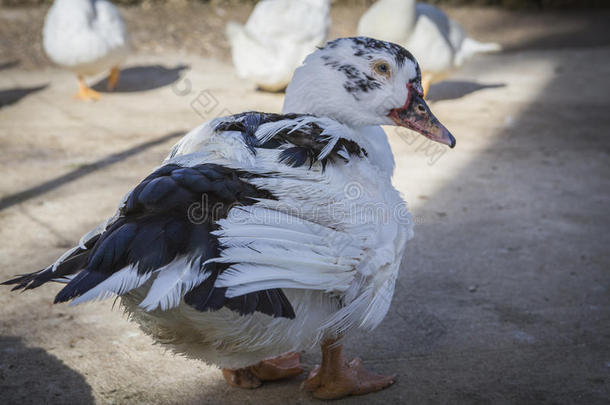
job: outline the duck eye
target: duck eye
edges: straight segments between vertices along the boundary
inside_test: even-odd
[[[374,68],[376,71],[378,73],[384,76],[389,76],[390,74],[390,69],[389,65],[385,62],[377,62],[379,63],[375,64]]]

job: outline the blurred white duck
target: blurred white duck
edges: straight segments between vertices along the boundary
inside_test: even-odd
[[[443,11],[429,4],[418,3],[414,0],[378,0],[361,18],[358,25],[358,34],[393,42],[406,47],[418,60],[422,69],[422,83],[425,95],[427,94],[430,84],[444,79],[453,69],[458,67],[477,53],[488,52],[493,52],[501,50],[500,45],[495,43],[482,43],[468,37],[461,25],[447,16]]]
[[[326,40],[330,23],[329,11],[330,7],[330,0],[262,0],[256,5],[245,26],[230,21],[227,26],[226,33],[231,43],[233,61],[238,74],[242,78],[254,82],[260,89],[268,91],[281,91],[288,85],[295,69],[303,62],[304,58],[318,46],[323,45]]]
[[[119,66],[126,57],[129,51],[128,35],[122,18],[117,8],[107,0],[55,0],[46,17],[43,32],[43,46],[46,53],[53,62],[72,71],[77,74],[79,82],[79,90],[75,97],[85,100],[96,100],[100,97],[99,93],[88,87],[83,77],[93,75],[110,70],[110,75],[107,82],[108,89],[113,90],[117,83],[119,76]]]
[[[146,333],[178,353],[220,366],[227,383],[241,388],[256,388],[263,381],[290,377],[302,372],[297,351],[322,343],[322,365],[312,371],[303,386],[317,397],[329,399],[381,390],[395,380],[366,371],[359,358],[347,364],[342,355],[339,338],[354,326],[373,330],[388,312],[406,243],[412,236],[413,222],[400,195],[391,183],[394,161],[388,140],[380,125],[397,125],[412,129],[429,138],[453,147],[456,139],[434,117],[423,100],[419,67],[410,53],[398,45],[369,38],[339,38],[308,56],[287,87],[283,115],[251,112],[214,119],[191,131],[175,146],[165,162],[124,198],[115,216],[82,238],[80,243],[46,269],[4,282],[26,290],[54,280],[67,283],[54,301],[79,303],[119,295],[123,306]]]

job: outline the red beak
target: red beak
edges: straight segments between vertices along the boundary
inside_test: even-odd
[[[409,84],[409,96],[404,106],[392,109],[388,115],[393,120],[396,125],[405,127],[413,130],[434,141],[448,145],[451,149],[455,146],[456,140],[450,132],[439,121],[432,113],[423,98],[423,95],[416,91],[414,87]]]

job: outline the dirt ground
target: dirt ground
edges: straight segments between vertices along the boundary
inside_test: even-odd
[[[529,13],[487,9],[460,8],[448,10],[479,39],[499,41],[508,49],[501,54],[480,56],[444,82],[433,86],[430,94],[431,108],[459,140],[456,149],[432,154],[421,138],[388,128],[397,163],[395,181],[416,217],[416,238],[409,243],[390,312],[377,331],[351,334],[346,341],[347,354],[361,356],[367,366],[381,373],[397,373],[397,384],[377,394],[340,400],[340,404],[605,404],[610,396],[610,239],[609,235],[610,179],[610,28],[606,23],[609,12]],[[235,77],[222,31],[227,19],[244,20],[249,10],[215,9],[205,5],[183,5],[123,8],[137,51],[129,60],[116,93],[105,93],[98,103],[82,103],[70,98],[77,86],[73,76],[48,64],[39,41],[44,9],[0,9],[0,274],[0,278],[45,267],[95,225],[113,213],[120,198],[157,165],[180,135],[208,118],[248,110],[280,111],[283,95],[259,93]],[[298,388],[305,376],[246,392],[227,387],[216,368],[168,354],[127,321],[111,301],[75,307],[50,304],[59,287],[52,284],[21,294],[0,290],[0,404],[56,403],[255,404],[319,403]],[[360,9],[334,8],[332,36],[353,35]],[[305,352],[303,359],[308,371],[320,360],[318,351]]]

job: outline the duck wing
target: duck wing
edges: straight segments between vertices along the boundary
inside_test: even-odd
[[[127,293],[146,284],[149,288],[140,306],[147,311],[158,309],[167,310],[184,302],[201,311],[214,310],[227,307],[244,315],[257,311],[276,317],[294,317],[294,310],[279,286],[266,289],[265,285],[283,285],[287,288],[305,288],[339,292],[347,289],[355,272],[355,260],[345,258],[346,252],[353,256],[361,255],[361,251],[347,246],[330,246],[344,235],[327,225],[321,225],[303,218],[299,213],[286,212],[278,197],[291,187],[302,188],[312,183],[309,173],[315,163],[319,174],[329,162],[342,161],[367,153],[352,141],[325,133],[324,120],[306,116],[253,113],[246,113],[213,122],[187,136],[177,145],[168,161],[148,176],[126,196],[113,217],[83,237],[80,244],[67,252],[54,264],[40,271],[19,276],[4,283],[26,291],[51,281],[68,283],[56,296],[55,302],[71,301],[75,304]],[[239,154],[245,151],[253,159],[262,158],[253,165]],[[205,149],[204,155],[188,154],[188,148]],[[198,136],[209,140],[207,145],[192,140]],[[292,174],[286,177],[278,175],[282,167]],[[274,156],[274,161],[265,161],[265,151]],[[216,134],[214,139],[206,138],[206,131]],[[238,144],[231,144],[232,135],[237,137]],[[218,148],[214,157],[214,141]]]
[[[56,295],[55,303],[72,300],[74,304],[125,294],[151,280],[152,284],[141,306],[147,310],[168,309],[178,305],[182,298],[188,304],[202,311],[219,309],[225,306],[244,314],[259,311],[273,316],[294,317],[294,311],[283,293],[278,290],[257,292],[233,299],[225,295],[226,289],[215,285],[216,278],[228,265],[205,262],[220,255],[218,241],[212,232],[219,227],[215,222],[236,206],[252,204],[255,198],[273,198],[270,194],[240,179],[250,174],[212,164],[203,164],[187,167],[167,163],[144,179],[127,197],[114,218],[88,235],[80,245],[72,249],[51,266],[38,272],[23,275],[3,283],[16,285],[14,289],[32,289],[50,281],[68,282],[66,286]]]
[[[218,223],[219,228],[213,232],[222,248],[220,256],[209,261],[230,266],[217,278],[216,286],[226,288],[227,297],[236,297],[256,291],[271,289],[302,289],[322,291],[337,299],[343,307],[328,322],[328,326],[342,331],[356,324],[372,328],[376,326],[386,313],[391,299],[398,265],[394,249],[381,249],[388,239],[401,249],[406,241],[391,219],[381,233],[377,232],[382,221],[370,212],[371,207],[381,208],[383,215],[394,215],[384,210],[397,208],[402,201],[389,182],[385,186],[380,184],[366,158],[368,153],[352,140],[349,129],[330,119],[298,114],[267,114],[251,112],[217,120],[185,137],[170,154],[170,159],[193,160],[199,150],[209,159],[224,164],[236,164],[244,170],[260,174],[251,183],[270,191],[277,199],[261,199],[255,204],[234,209]],[[241,145],[228,151],[216,141],[217,137],[230,137]],[[360,190],[358,181],[371,186],[371,190]],[[349,188],[350,183],[358,188],[353,194]]]

